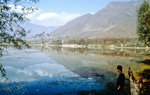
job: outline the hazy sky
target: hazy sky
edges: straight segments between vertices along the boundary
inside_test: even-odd
[[[37,7],[39,9],[35,13],[29,16],[29,17],[31,20],[31,22],[37,24],[47,26],[58,26],[66,24],[69,21],[82,15],[89,13],[95,13],[105,7],[106,7],[107,4],[113,1],[124,1],[122,2],[131,1],[129,0],[41,0],[33,6]]]

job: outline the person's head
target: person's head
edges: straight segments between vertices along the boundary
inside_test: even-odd
[[[122,66],[120,65],[117,66],[117,71],[120,73],[122,73]]]

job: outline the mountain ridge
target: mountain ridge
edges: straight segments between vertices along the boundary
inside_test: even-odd
[[[136,32],[136,13],[137,9],[140,4],[140,2],[136,1],[122,2],[116,1],[110,3],[104,8],[94,14],[86,14],[69,22],[63,26],[55,30],[51,33],[51,36],[55,38],[60,38],[64,39],[69,38],[119,38],[117,37],[124,38],[126,37],[131,38],[135,38],[137,37]],[[126,27],[127,26],[129,27]]]
[[[61,26],[46,26],[34,24],[30,22],[25,22],[20,25],[27,31],[31,31],[28,33],[27,34],[26,38],[29,39],[30,39],[34,36],[38,34],[40,34],[44,32],[45,34],[49,34],[50,33],[56,29],[60,27]]]

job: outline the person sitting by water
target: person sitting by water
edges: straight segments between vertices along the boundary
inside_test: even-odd
[[[117,68],[118,73],[119,71],[119,76],[117,80],[117,85],[118,95],[125,95],[124,90],[125,76],[123,72],[122,73],[122,69],[123,69],[121,65],[118,65]]]

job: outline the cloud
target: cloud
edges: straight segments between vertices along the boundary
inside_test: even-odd
[[[96,14],[92,12],[89,14],[94,15]]]
[[[37,8],[35,7],[26,7],[25,9],[24,6],[18,5],[16,6],[12,4],[9,4],[8,7],[10,7],[12,11],[14,11],[18,13],[24,13],[22,12],[27,13],[26,17],[29,19],[32,19],[38,12],[39,14],[41,10],[37,10]],[[28,10],[28,8],[30,8],[34,9],[34,13],[33,10]],[[24,9],[24,12],[23,10]]]
[[[55,64],[51,63],[43,63],[39,64],[36,64],[24,67],[24,69],[18,67],[10,66],[4,66],[4,67],[7,72],[7,76],[10,81],[11,79],[11,83],[12,82],[16,81],[14,82],[27,81],[31,81],[35,80],[39,77],[52,77],[58,75],[62,75],[63,73],[67,73],[71,72],[64,67],[64,66],[57,64],[53,63]],[[5,80],[5,78],[0,77],[0,82],[4,82]],[[71,77],[72,75],[67,75]],[[74,77],[75,75],[75,74],[73,75]]]
[[[26,15],[27,18],[30,19],[34,19],[36,15],[40,13],[42,11],[38,9],[37,11],[35,8],[34,12],[30,12],[32,13]]]
[[[10,4],[7,6],[10,7],[12,11],[16,11],[17,12],[22,13],[22,10],[23,6],[19,5],[17,6]]]
[[[36,19],[40,21],[48,19],[53,18],[57,16],[60,16],[56,13],[44,13],[42,14],[36,18]]]
[[[52,12],[47,12],[43,13],[41,9],[37,9],[39,10],[35,10],[34,12],[28,12],[30,13],[25,16],[29,19],[30,19],[31,22],[35,24],[47,26],[61,26],[74,19],[82,15],[80,14],[76,14],[64,12],[60,13]],[[17,6],[10,4],[7,6],[11,7],[12,11],[16,11],[16,12],[20,13],[24,12],[22,10],[24,7],[20,5]],[[36,9],[35,7],[32,8]],[[27,12],[26,9],[25,12]]]
[[[63,25],[72,20],[82,15],[78,14],[72,14],[64,12],[60,13],[52,12],[48,12],[46,13],[42,13],[32,19],[31,18],[31,22],[37,24],[47,26],[59,26]]]
[[[25,10],[26,13],[27,11],[30,13],[25,16],[29,19],[30,19],[31,22],[35,24],[47,26],[59,26],[63,25],[72,20],[82,15],[78,14],[73,14],[64,12],[60,13],[52,12],[47,12],[43,13],[41,9],[36,10],[36,9],[37,8],[33,7],[35,10],[34,12],[29,12],[31,11]],[[12,11],[16,11],[16,12],[20,13],[24,12],[22,10],[24,7],[20,5],[16,6],[11,4],[7,5],[12,8],[11,9]]]

